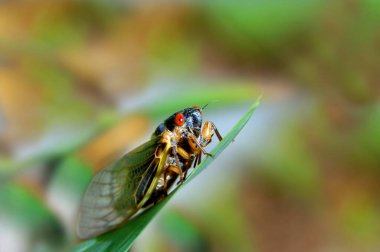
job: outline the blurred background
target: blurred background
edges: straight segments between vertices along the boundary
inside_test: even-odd
[[[96,171],[148,139],[156,126],[171,113],[188,106],[209,104],[203,117],[214,122],[224,136],[259,95],[264,94],[262,103],[240,135],[204,172],[180,191],[139,237],[131,251],[261,251],[265,252],[330,251],[380,251],[380,87],[379,83],[380,21],[380,2],[375,0],[305,1],[294,0],[250,1],[136,1],[108,0],[32,1],[0,1],[0,251],[56,251],[67,250],[78,242],[74,232],[78,204],[88,182]]]

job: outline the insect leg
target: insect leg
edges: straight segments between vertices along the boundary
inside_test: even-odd
[[[166,169],[169,169],[167,170],[175,173],[179,175],[182,173],[182,170],[176,166],[170,166]]]
[[[201,142],[203,147],[207,146],[211,141],[213,136],[213,133],[214,131],[217,136],[219,141],[223,140],[219,132],[214,124],[210,121],[205,121],[205,122],[202,128],[201,138]]]
[[[196,155],[193,165],[193,168],[195,168],[198,164],[199,155]]]
[[[180,147],[176,147],[178,148],[176,150],[179,155],[183,158],[187,160],[191,159],[190,158],[190,155],[187,151]]]
[[[180,165],[179,159],[177,153],[177,146],[172,146],[172,153],[175,159],[176,164],[178,168],[178,173],[180,177],[180,181],[183,181],[184,176]]]
[[[202,153],[198,153],[200,154],[197,154],[194,162],[193,167],[194,168],[201,163],[202,159]]]
[[[168,184],[168,178],[170,183],[170,179],[174,177],[174,174],[176,174],[180,175],[181,169],[173,165],[171,165],[167,167],[163,177],[164,181],[163,189],[164,189],[166,196],[168,190],[172,185],[172,183]]]
[[[193,134],[189,133],[187,136],[201,151],[204,155],[211,156],[213,155],[209,153],[203,148],[202,144],[199,143],[197,139]]]
[[[196,165],[199,165],[201,163],[202,159],[202,153],[200,153],[199,156],[198,160],[198,164]]]
[[[210,123],[213,130],[217,136],[218,140],[221,141],[222,141],[223,138],[222,137],[218,130],[213,122],[209,121],[209,123]]]

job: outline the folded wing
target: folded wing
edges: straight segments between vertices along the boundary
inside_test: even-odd
[[[119,160],[109,165],[96,174],[90,183],[84,195],[80,209],[77,230],[78,236],[82,239],[87,239],[113,229],[122,223],[128,220],[132,215],[138,211],[138,203],[142,200],[152,181],[156,173],[158,162],[155,156],[155,152],[159,144],[159,139],[154,137],[149,141],[125,155]]]

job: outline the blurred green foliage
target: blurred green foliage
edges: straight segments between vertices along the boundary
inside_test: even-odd
[[[256,175],[259,175],[262,180],[278,188],[281,193],[291,195],[295,197],[299,197],[306,200],[313,200],[317,195],[320,190],[320,178],[318,174],[317,165],[313,157],[313,156],[298,136],[299,132],[296,127],[291,127],[286,129],[291,132],[282,131],[278,137],[277,141],[271,144],[275,145],[268,147],[271,151],[271,155],[263,156],[261,160],[257,161],[260,167]]]
[[[61,248],[66,241],[65,234],[63,229],[59,221],[52,211],[34,194],[29,189],[19,185],[15,184],[14,185],[2,186],[0,192],[0,203],[1,207],[0,212],[0,219],[8,224],[14,222],[18,228],[31,235],[27,235],[27,239],[29,247],[29,251],[50,251]],[[3,224],[4,228],[8,226]]]
[[[220,172],[210,179],[205,172],[196,180],[208,179],[199,186],[208,192],[212,202],[193,187],[195,197],[176,204],[177,214],[162,216],[163,231],[152,222],[149,226],[155,232],[163,232],[159,242],[148,233],[142,233],[134,250],[144,251],[144,243],[152,242],[149,248],[166,251],[170,248],[181,251],[193,240],[200,250],[206,248],[215,251],[336,251],[378,251],[380,247],[378,223],[379,201],[380,134],[379,67],[378,61],[380,4],[378,0],[326,1],[223,1],[189,1],[164,4],[97,0],[53,2],[38,0],[32,3],[25,1],[3,1],[0,5],[0,213],[21,229],[15,233],[0,221],[0,243],[4,246],[26,243],[27,251],[53,251],[74,246],[76,242],[74,230],[76,208],[86,183],[97,169],[123,152],[115,143],[119,139],[125,139],[125,150],[134,147],[149,135],[158,122],[174,111],[195,104],[204,105],[209,103],[206,119],[220,121],[217,126],[222,127],[233,121],[239,109],[263,91],[265,101],[256,115],[258,123],[237,141],[232,152],[218,164]],[[125,121],[129,122],[128,127],[116,132],[119,137],[103,139],[105,134],[120,126]],[[134,138],[127,135],[134,127],[141,130]],[[126,234],[121,231],[114,239],[124,239]],[[170,240],[178,233],[178,244]],[[135,117],[141,118],[140,124],[133,121]],[[214,193],[209,192],[212,186],[217,187]],[[232,180],[227,185],[223,176]]]
[[[173,211],[164,215],[161,220],[160,223],[162,230],[168,240],[172,240],[173,244],[170,245],[177,248],[182,251],[208,251],[207,240],[203,237],[204,235],[200,232],[199,228],[194,226],[194,223],[190,222],[187,218],[183,216],[179,213]]]

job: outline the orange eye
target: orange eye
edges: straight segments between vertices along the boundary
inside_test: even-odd
[[[181,126],[185,123],[185,119],[183,114],[182,113],[178,113],[175,117],[174,121],[177,126]]]

